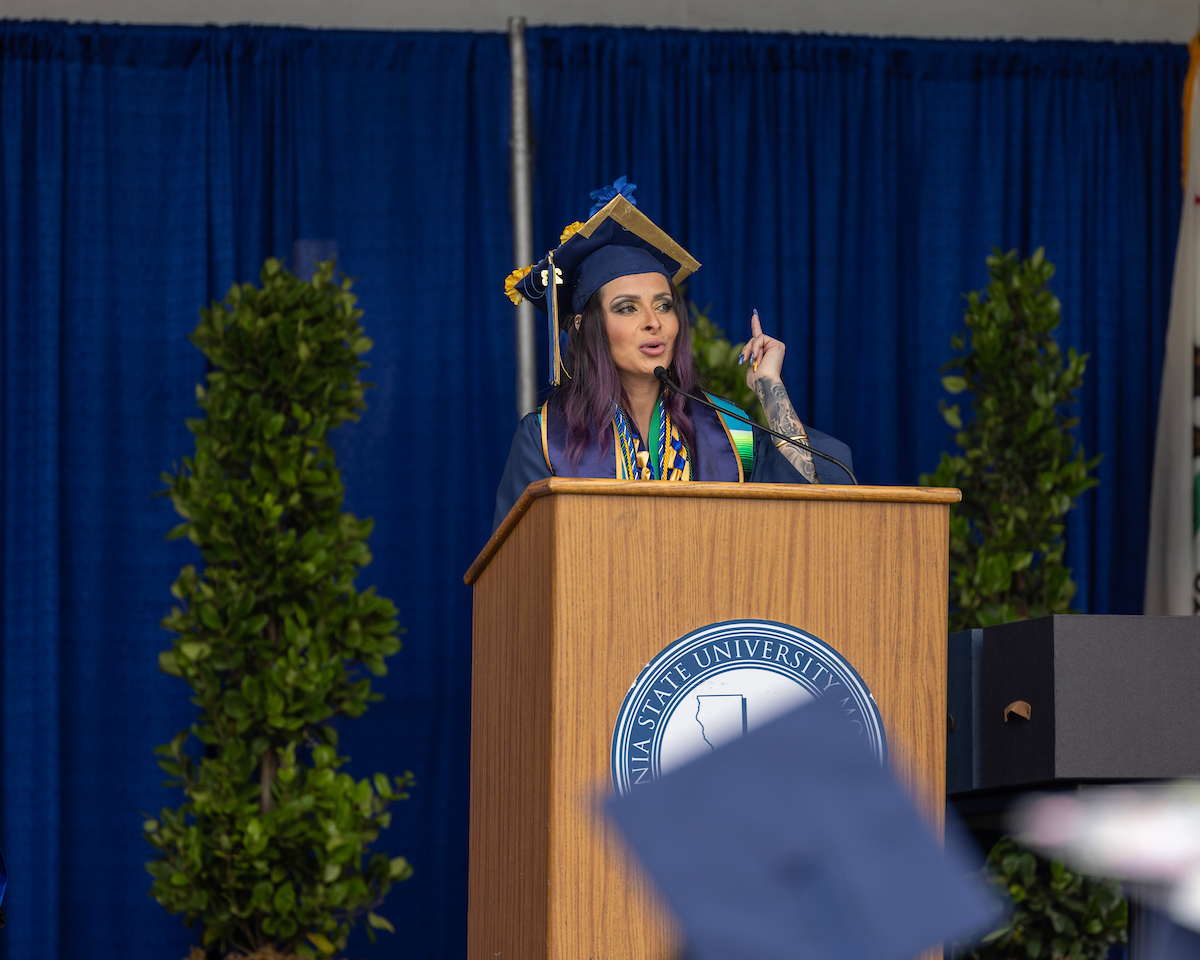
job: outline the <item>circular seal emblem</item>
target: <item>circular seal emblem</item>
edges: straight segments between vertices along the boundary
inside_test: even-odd
[[[886,741],[881,719],[872,695],[854,668],[835,650],[811,634],[780,622],[747,619],[721,622],[697,629],[667,646],[641,671],[624,699],[615,724],[610,758],[615,791],[621,796],[818,697],[832,697],[839,703],[848,723],[864,739],[881,764],[886,762]]]

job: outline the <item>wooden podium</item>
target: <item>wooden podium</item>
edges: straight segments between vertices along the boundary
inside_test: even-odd
[[[960,498],[958,490],[935,488],[641,482],[553,478],[530,485],[464,577],[474,588],[474,607],[468,960],[673,960],[679,943],[672,922],[599,810],[600,798],[611,789],[610,756],[613,725],[627,691],[644,666],[669,643],[703,625],[742,617],[778,621],[810,632],[850,661],[875,698],[886,731],[889,766],[940,830],[945,793],[948,506]]]

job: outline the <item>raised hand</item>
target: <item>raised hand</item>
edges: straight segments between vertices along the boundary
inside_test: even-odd
[[[751,338],[742,349],[739,362],[748,364],[746,376],[747,385],[754,389],[756,380],[767,378],[780,379],[786,347],[782,341],[766,336],[763,332],[756,308],[751,316]]]
[[[752,337],[743,349],[738,362],[748,364],[746,377],[747,383],[759,398],[771,429],[807,443],[807,434],[792,404],[781,379],[782,364],[786,346],[780,341],[764,335],[756,309],[751,318]],[[819,482],[811,453],[792,445],[780,442],[776,446],[810,484]]]

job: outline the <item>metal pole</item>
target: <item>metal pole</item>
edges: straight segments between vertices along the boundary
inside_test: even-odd
[[[525,20],[522,16],[508,19],[508,31],[511,71],[510,197],[513,222],[513,251],[516,268],[534,263],[532,215],[532,153],[530,143],[528,73],[524,36]],[[534,306],[526,300],[516,307],[517,412],[519,417],[536,409],[537,392],[536,373],[536,334]]]

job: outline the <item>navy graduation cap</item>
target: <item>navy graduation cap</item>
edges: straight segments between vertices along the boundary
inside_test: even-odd
[[[574,222],[563,231],[559,245],[537,264],[513,271],[505,282],[505,292],[515,304],[527,299],[548,317],[550,347],[550,383],[558,386],[561,357],[558,334],[567,320],[578,314],[594,292],[610,280],[635,273],[659,272],[678,284],[700,268],[700,263],[638,209],[632,195],[637,186],[620,177],[610,186],[591,192],[596,202],[586,223]],[[547,294],[553,280],[555,295]]]
[[[945,854],[906,796],[850,729],[833,703],[818,700],[626,795],[608,800],[607,810],[684,927],[687,960],[904,960],[944,939],[965,940],[990,928],[998,908],[971,873],[973,866],[952,833],[946,837]]]

